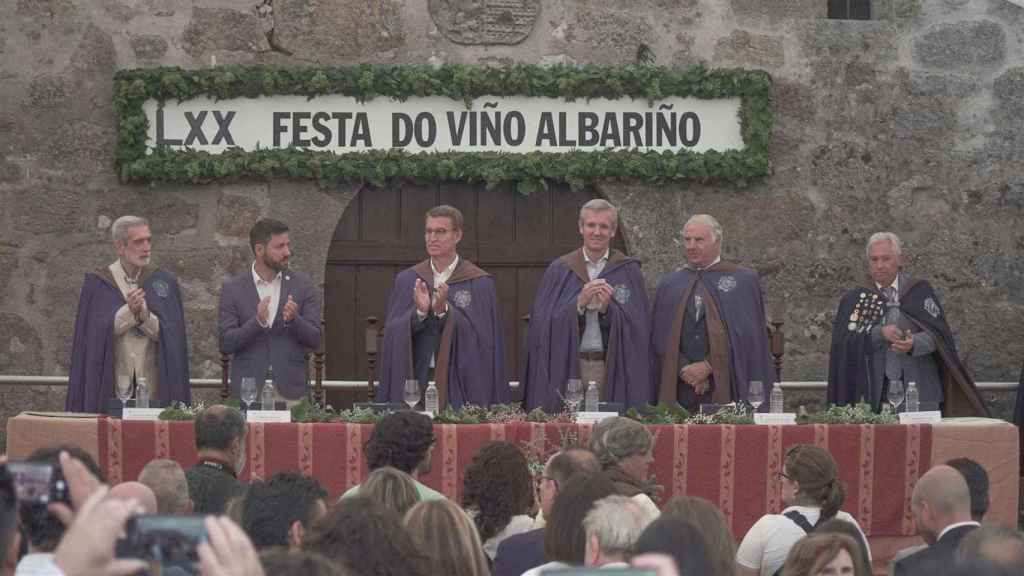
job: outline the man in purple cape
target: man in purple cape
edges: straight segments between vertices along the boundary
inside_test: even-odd
[[[582,247],[558,258],[550,264],[536,292],[529,325],[527,360],[521,381],[524,391],[524,403],[528,411],[539,406],[549,412],[560,410],[567,380],[573,378],[582,379],[584,387],[591,379],[600,386],[601,399],[633,407],[646,406],[654,398],[649,361],[649,345],[650,315],[644,280],[637,261],[609,247],[617,229],[617,209],[605,200],[595,199],[586,203],[580,210],[579,229],[584,242]]]
[[[132,376],[146,377],[152,405],[162,406],[174,401],[190,402],[189,362],[187,351],[186,330],[179,286],[174,276],[163,270],[150,268],[151,236],[147,220],[132,216],[125,216],[116,220],[110,229],[119,258],[113,264],[86,275],[80,297],[74,335],[66,410],[77,412],[106,412],[108,400],[116,396],[115,381],[130,382]]]
[[[691,217],[684,228],[684,244],[688,266],[661,279],[654,303],[652,339],[654,376],[658,384],[658,401],[670,404],[678,403],[692,409],[703,403],[723,404],[735,401],[746,401],[749,381],[762,381],[767,390],[775,379],[769,352],[762,292],[756,271],[721,261],[722,227],[712,216],[702,214]]]
[[[435,381],[440,407],[470,404],[485,406],[510,401],[510,392],[505,374],[503,332],[493,278],[475,265],[457,255],[456,248],[462,236],[463,216],[455,207],[442,205],[428,211],[425,218],[425,236],[428,259],[399,273],[391,292],[383,342],[381,377],[378,399],[383,402],[404,402],[404,381],[414,379],[418,381],[422,392],[431,378]]]

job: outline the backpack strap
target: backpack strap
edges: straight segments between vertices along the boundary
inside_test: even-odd
[[[808,534],[812,533],[816,527],[816,525],[811,525],[804,515],[795,510],[783,514],[796,524]]]

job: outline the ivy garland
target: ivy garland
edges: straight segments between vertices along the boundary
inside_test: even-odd
[[[363,65],[340,68],[298,68],[225,66],[189,71],[174,67],[122,70],[115,75],[114,107],[119,117],[118,167],[123,181],[205,183],[220,179],[249,178],[309,178],[323,182],[367,182],[379,186],[395,179],[407,179],[419,184],[446,181],[484,183],[489,187],[513,181],[524,195],[555,182],[577,188],[603,180],[628,180],[655,183],[678,181],[722,181],[740,185],[768,173],[773,117],[772,80],[764,71],[694,67],[680,70],[649,66],[543,66],[520,64],[504,67],[449,65],[440,67]],[[220,99],[281,95],[316,96],[337,93],[365,101],[384,96],[403,102],[411,97],[444,96],[468,103],[481,96],[516,96],[560,98],[567,100],[629,97],[651,101],[673,96],[709,99],[739,97],[744,149],[722,152],[662,152],[614,151],[555,153],[408,153],[399,150],[358,152],[341,155],[296,149],[279,149],[248,152],[236,149],[220,154],[162,149],[146,154],[147,120],[141,105],[147,100],[187,100],[202,96]]]

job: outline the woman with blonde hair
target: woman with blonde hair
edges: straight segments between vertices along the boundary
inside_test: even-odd
[[[366,497],[381,503],[395,511],[403,518],[407,511],[420,501],[415,481],[410,475],[390,466],[375,469],[359,487],[358,495]]]
[[[772,576],[782,567],[790,550],[796,542],[812,531],[820,524],[832,518],[837,518],[853,524],[863,537],[863,532],[852,516],[840,510],[845,497],[845,486],[838,480],[836,463],[829,452],[817,446],[808,444],[796,444],[787,451],[780,476],[782,492],[781,499],[788,506],[779,514],[769,514],[761,517],[747,533],[740,544],[736,554],[736,575],[741,576]]]
[[[409,510],[403,522],[420,552],[428,558],[426,572],[430,574],[452,576],[490,576],[487,558],[485,554],[474,522],[463,510],[449,500],[433,500],[419,502]]]
[[[837,533],[811,534],[798,541],[792,548],[782,570],[783,576],[870,576],[870,571],[860,559],[859,547],[852,537]]]

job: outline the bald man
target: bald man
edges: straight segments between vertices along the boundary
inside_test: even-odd
[[[158,509],[157,499],[153,491],[147,486],[139,482],[124,482],[111,488],[108,493],[107,498],[132,499],[136,499],[142,509],[144,514],[156,514]]]
[[[893,570],[896,576],[934,575],[953,565],[957,546],[966,535],[981,525],[971,517],[970,491],[962,474],[948,465],[941,465],[933,468],[920,478],[914,489],[911,506],[918,532],[927,543],[928,547],[897,562]]]

